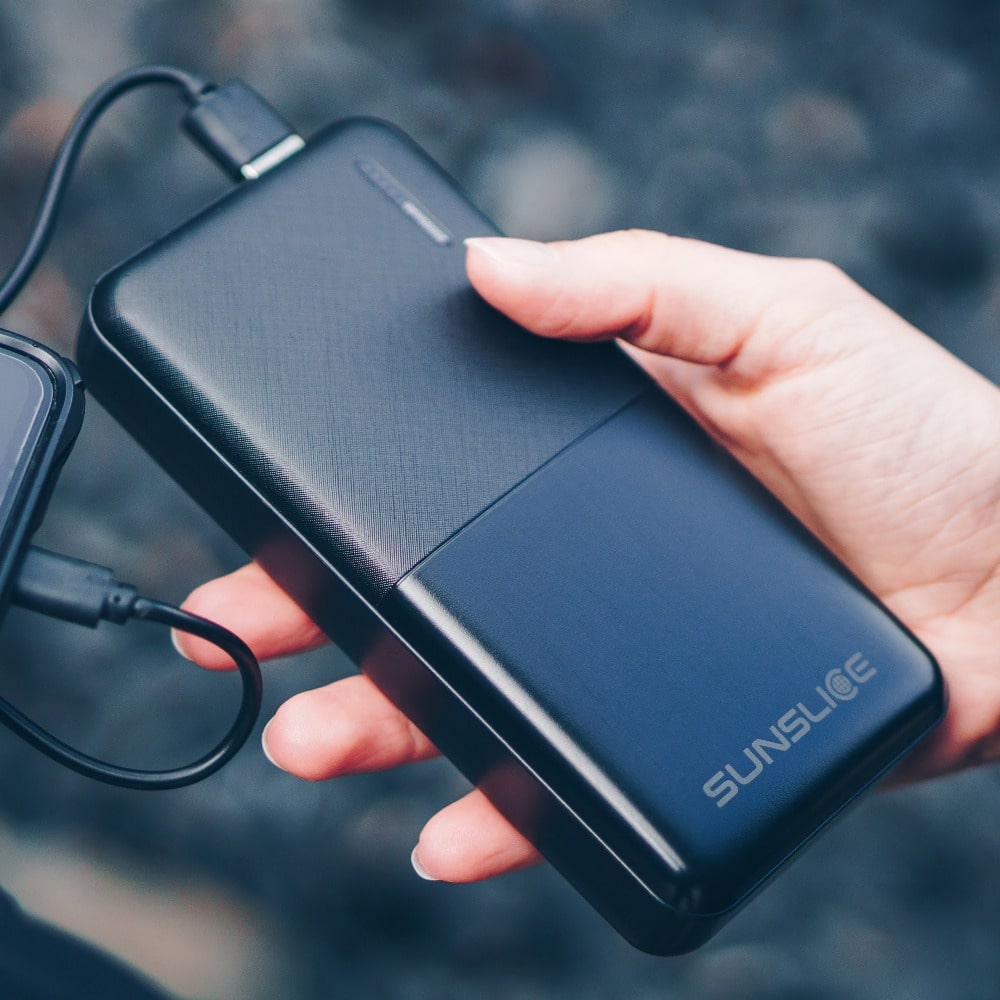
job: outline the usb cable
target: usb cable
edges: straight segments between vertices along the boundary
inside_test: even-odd
[[[122,767],[87,756],[44,730],[0,697],[0,723],[57,762],[98,781],[134,789],[169,789],[191,784],[215,772],[234,756],[253,730],[262,702],[262,674],[253,653],[238,636],[216,624],[166,604],[140,597],[135,588],[116,581],[110,569],[29,546],[22,554],[11,597],[12,603],[42,614],[94,628],[101,620],[121,624],[135,620],[153,622],[195,635],[219,647],[231,657],[242,679],[242,697],[236,720],[219,745],[189,765],[169,770],[149,771]],[[65,193],[87,138],[106,110],[124,95],[149,86],[167,86],[177,90],[188,108],[181,124],[185,133],[236,181],[254,181],[303,148],[304,141],[265,100],[239,80],[219,86],[206,79],[169,66],[153,65],[126,70],[100,86],[82,106],[62,143],[51,168],[29,238],[17,261],[0,284],[0,314],[11,305],[36,269],[51,240]]]
[[[135,588],[117,581],[110,569],[30,546],[16,575],[12,603],[28,610],[93,628],[103,621],[122,625],[133,620],[152,622],[195,635],[219,647],[233,659],[243,682],[242,697],[236,720],[220,743],[198,760],[177,769],[149,771],[121,767],[88,756],[51,735],[0,697],[0,722],[53,760],[82,774],[105,783],[140,790],[177,788],[201,780],[218,770],[236,754],[254,729],[262,699],[262,679],[259,666],[248,646],[233,633],[209,621],[169,605],[140,597]]]
[[[53,163],[27,244],[0,287],[0,314],[9,307],[34,272],[52,237],[63,198],[83,148],[95,125],[112,104],[128,93],[151,86],[169,86],[178,91],[188,107],[182,126],[186,135],[235,180],[255,180],[300,150],[305,142],[261,96],[239,80],[221,85],[171,66],[151,65],[126,70],[104,83],[84,103],[64,139]]]

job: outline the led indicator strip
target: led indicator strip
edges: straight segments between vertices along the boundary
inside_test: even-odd
[[[451,234],[421,205],[414,196],[379,163],[367,156],[354,161],[359,173],[393,203],[435,243],[440,246],[450,246],[453,242]]]

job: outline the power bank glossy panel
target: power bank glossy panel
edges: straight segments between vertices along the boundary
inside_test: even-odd
[[[393,128],[362,120],[333,127],[260,182],[234,192],[101,280],[91,298],[80,341],[80,361],[93,392],[174,477],[227,529],[632,943],[665,954],[699,945],[778,866],[938,718],[944,694],[927,654],[613,346],[579,347],[531,338],[477,300],[464,275],[463,237],[495,231],[423,153]],[[772,758],[750,779],[761,753]]]
[[[938,720],[942,695],[933,661],[741,468],[666,398],[649,393],[565,451],[402,579],[383,610],[469,699],[510,713],[501,728],[520,755],[656,894],[687,913],[715,913],[731,908]]]

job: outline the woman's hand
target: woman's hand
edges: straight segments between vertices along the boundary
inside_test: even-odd
[[[831,265],[816,261],[767,258],[649,232],[622,232],[551,245],[499,238],[469,241],[468,274],[482,296],[528,329],[544,336],[583,341],[619,338],[642,366],[800,518],[933,651],[947,677],[952,702],[946,720],[899,773],[910,780],[1000,757],[1000,391],[870,296]],[[265,749],[277,765],[310,781],[388,767],[432,757],[434,746],[365,679],[359,675],[295,697],[281,707],[265,732]],[[459,882],[485,878],[538,860],[536,853],[476,790],[432,817],[421,836],[414,864],[430,877]],[[320,644],[321,633],[258,567],[252,565],[196,590],[185,606],[239,632],[261,658],[288,654]],[[185,636],[182,649],[205,666],[219,666],[217,652]]]

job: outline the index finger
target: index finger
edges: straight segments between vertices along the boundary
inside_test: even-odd
[[[247,643],[259,659],[270,659],[319,647],[329,641],[320,629],[298,605],[255,563],[251,563],[228,575],[208,582],[194,591],[183,604],[184,610],[211,620],[236,633]],[[181,654],[209,669],[228,669],[233,665],[228,657],[216,647],[192,636],[175,632],[173,641]]]
[[[737,357],[755,335],[768,332],[787,333],[823,309],[861,291],[833,266],[819,261],[769,257],[660,233],[631,230],[548,244],[508,238],[476,238],[468,241],[467,271],[474,286],[486,300],[526,328],[544,336],[583,341],[620,338],[647,351],[702,365],[724,365]]]

